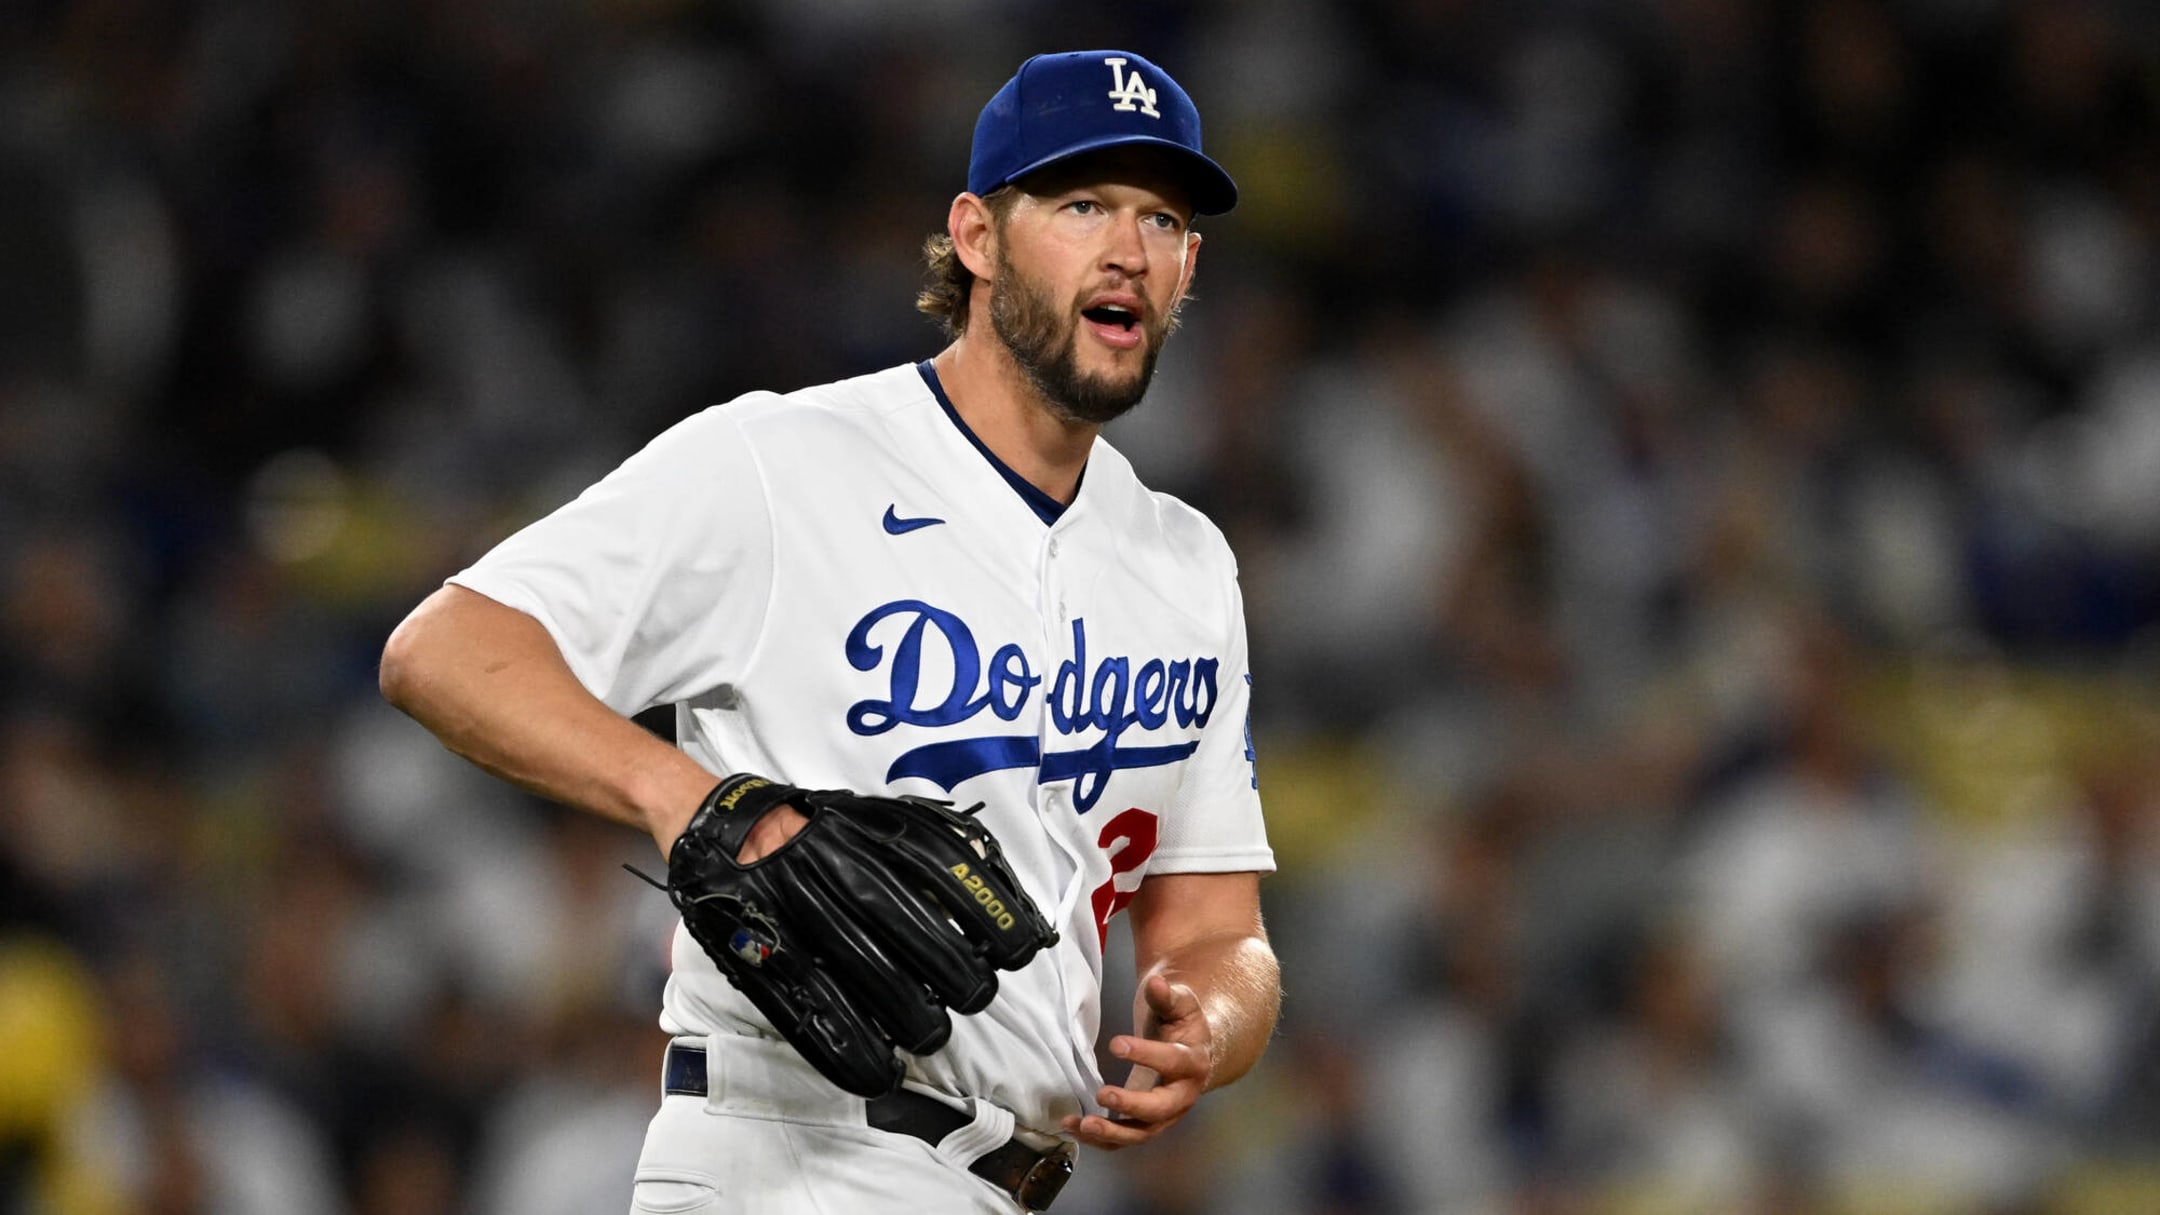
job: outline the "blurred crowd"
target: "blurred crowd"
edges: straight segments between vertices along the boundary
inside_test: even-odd
[[[1083,1160],[1070,1215],[2127,1215],[2160,1206],[2160,9],[2136,0],[1113,0],[458,0],[24,0],[0,28],[0,1213],[33,1215],[548,1215],[620,1210],[656,1090],[668,907],[616,867],[652,845],[468,770],[377,699],[373,666],[388,629],[444,576],[701,406],[927,357],[938,335],[912,308],[920,246],[961,184],[976,108],[1034,50],[1125,45],[1180,76],[1245,201],[1205,233],[1196,293],[1148,401],[1111,433],[1147,479],[1209,511],[1239,551],[1255,650],[1260,776],[1282,869],[1264,888],[1289,994],[1279,1039],[1261,1068],[1157,1145]]]

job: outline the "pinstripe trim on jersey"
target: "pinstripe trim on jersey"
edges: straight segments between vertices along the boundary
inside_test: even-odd
[[[962,419],[948,397],[930,361],[926,360],[916,364],[917,370],[950,420],[991,465],[1016,491],[1033,511],[1046,525],[1056,523],[1067,507],[1025,479],[994,454]]]

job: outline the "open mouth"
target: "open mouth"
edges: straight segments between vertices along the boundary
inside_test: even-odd
[[[1130,333],[1137,326],[1140,320],[1138,312],[1120,305],[1106,304],[1085,309],[1081,315],[1101,326],[1120,328]]]

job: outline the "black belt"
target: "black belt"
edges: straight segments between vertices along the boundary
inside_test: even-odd
[[[1028,1211],[1046,1211],[1074,1172],[1070,1155],[1039,1152],[1015,1138],[976,1159],[968,1167],[969,1171],[1008,1192]],[[934,1147],[951,1133],[972,1122],[968,1116],[932,1098],[904,1089],[866,1101],[866,1120],[872,1128],[915,1136]],[[701,1047],[671,1041],[666,1051],[663,1088],[666,1093],[705,1096],[709,1092],[706,1051]]]

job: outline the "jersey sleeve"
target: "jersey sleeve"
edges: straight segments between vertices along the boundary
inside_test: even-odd
[[[769,507],[756,457],[729,408],[706,409],[669,429],[571,502],[508,538],[450,581],[533,616],[552,636],[573,673],[594,696],[625,716],[690,697],[734,680],[755,649],[770,598],[773,542]]]
[[[1148,868],[1151,873],[1272,872],[1276,865],[1265,834],[1250,725],[1252,687],[1242,597],[1233,571],[1225,575],[1229,582],[1227,638],[1218,675],[1218,700],[1181,782],[1170,813],[1161,825],[1161,840]]]

